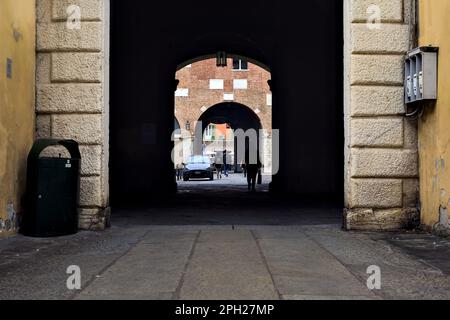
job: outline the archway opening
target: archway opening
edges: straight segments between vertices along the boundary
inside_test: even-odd
[[[271,75],[268,67],[251,59],[240,56],[227,54],[222,58],[218,53],[215,58],[193,59],[181,64],[176,74],[175,117],[185,125],[180,134],[174,136],[174,150],[172,154],[178,190],[184,192],[204,188],[220,188],[225,191],[241,187],[243,191],[248,188],[246,157],[252,144],[255,144],[256,157],[260,165],[257,177],[257,190],[268,191],[272,176],[272,94],[269,84]],[[198,164],[201,158],[203,165]]]
[[[330,202],[336,209],[338,218],[343,207],[344,180],[343,73],[343,13],[341,0],[319,0],[302,3],[302,12],[308,12],[299,19],[295,3],[279,3],[271,1],[247,1],[239,6],[241,11],[248,13],[231,21],[229,10],[223,10],[222,4],[200,1],[187,6],[179,1],[160,3],[156,13],[153,3],[115,0],[111,2],[111,59],[110,166],[110,196],[113,214],[137,204],[148,206],[163,202],[171,205],[186,202],[173,200],[176,186],[172,156],[174,131],[174,106],[181,95],[186,95],[182,83],[174,83],[174,73],[191,68],[195,63],[207,59],[216,60],[219,56],[234,60],[246,60],[270,72],[272,81],[269,88],[273,93],[273,127],[279,130],[279,171],[273,176],[272,187],[275,195],[292,195],[293,203],[309,202],[318,207]],[[176,114],[180,130],[194,130],[200,114],[191,123],[182,119]],[[233,97],[222,95],[222,101],[205,103],[198,108],[210,108]],[[283,201],[269,208],[267,216],[277,216]],[[212,96],[219,91],[209,90],[209,85],[220,87],[220,81],[203,80]],[[165,208],[150,215],[172,216],[171,208]],[[228,198],[213,202],[225,205],[236,201]],[[198,211],[198,205],[205,205],[205,213],[209,208],[202,199],[193,210]],[[272,103],[272,96],[268,95],[263,103]],[[243,101],[243,105],[253,108],[251,103]],[[309,32],[313,24],[315,32]],[[173,9],[179,6],[184,10]],[[242,70],[234,73],[246,73]],[[219,76],[209,80],[218,80]],[[152,217],[152,223],[158,220]]]

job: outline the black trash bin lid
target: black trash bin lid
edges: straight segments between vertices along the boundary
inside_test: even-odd
[[[38,139],[34,144],[28,156],[28,163],[31,164],[37,162],[42,151],[49,147],[58,145],[62,146],[66,148],[70,154],[72,159],[81,159],[81,155],[79,150],[79,146],[77,142],[73,140],[49,139]]]

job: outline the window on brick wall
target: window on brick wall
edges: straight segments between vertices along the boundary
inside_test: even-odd
[[[266,102],[267,106],[272,106],[272,94],[267,94],[266,97]]]
[[[224,80],[222,79],[211,79],[210,82],[210,89],[213,90],[223,90],[224,88]]]
[[[189,97],[189,89],[185,88],[180,88],[176,90],[175,95],[177,97]]]
[[[211,124],[207,126],[204,133],[204,138],[205,140],[214,141],[215,139],[216,126],[213,124]]]
[[[225,93],[224,96],[224,101],[234,101],[234,94],[232,93]]]
[[[244,60],[235,58],[233,60],[233,70],[238,71],[248,71],[248,62]]]
[[[246,90],[248,87],[248,83],[247,79],[234,79],[233,82],[233,88],[237,90]]]

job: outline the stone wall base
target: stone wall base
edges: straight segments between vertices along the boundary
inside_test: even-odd
[[[79,219],[79,226],[80,230],[100,231],[110,227],[111,225],[110,219],[111,215],[111,211],[110,206],[104,209],[100,208],[90,209],[81,209]],[[19,224],[15,216],[11,219],[0,219],[0,238],[3,238],[15,235],[19,232]]]
[[[3,238],[4,238],[17,234],[18,230],[17,224],[14,223],[9,220],[6,220],[0,219],[0,239]]]
[[[397,209],[387,209],[383,210],[371,209],[344,209],[344,229],[351,231],[392,231],[406,229],[414,229],[420,226],[420,214],[417,208],[401,208]]]
[[[450,238],[450,226],[446,226],[439,224],[434,225],[436,226],[422,225],[421,228],[422,230],[428,233],[430,233],[436,235],[440,237]]]
[[[439,225],[434,228],[433,227],[432,233],[437,235],[441,237],[450,237],[450,227],[448,226]]]
[[[102,231],[111,226],[110,220],[111,214],[111,209],[112,208],[108,207],[103,209],[102,208],[86,209],[85,208],[81,209],[79,220],[79,229],[81,230],[98,231]]]
[[[0,239],[3,239],[17,235],[18,231],[17,230],[15,231],[0,231]]]
[[[9,236],[17,233],[19,228],[18,217],[14,212],[9,218],[5,219],[0,219],[0,238]]]

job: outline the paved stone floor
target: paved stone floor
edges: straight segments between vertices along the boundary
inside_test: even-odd
[[[162,201],[149,207],[139,207],[113,210],[113,227],[105,232],[81,232],[75,236],[47,239],[34,239],[21,236],[0,240],[0,299],[307,299],[450,299],[450,241],[420,233],[354,233],[342,231],[340,227],[340,210],[330,205],[299,205],[297,201],[274,198],[267,192],[267,184],[260,186],[257,194],[248,194],[239,175],[222,181],[181,183],[179,194],[169,201]],[[82,291],[69,291],[66,287],[66,268],[71,265],[80,266],[82,273]],[[367,287],[367,268],[373,264],[381,268],[382,290],[370,291]]]

